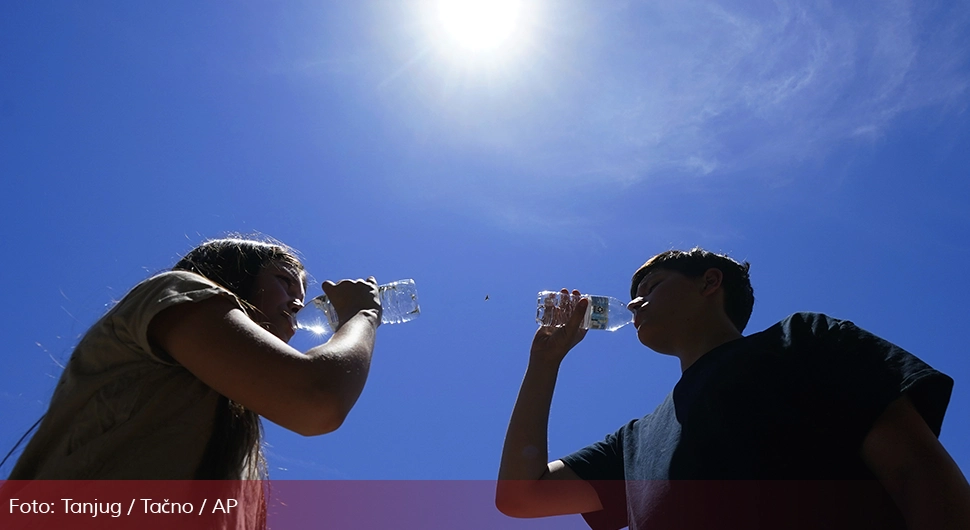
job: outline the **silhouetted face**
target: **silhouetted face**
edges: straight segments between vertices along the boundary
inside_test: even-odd
[[[670,354],[686,333],[690,333],[701,308],[704,298],[701,294],[703,290],[703,278],[690,278],[678,272],[664,269],[657,269],[644,277],[638,286],[636,293],[637,297],[628,304],[628,308],[634,312],[634,322],[640,342],[656,352]]]
[[[281,262],[275,262],[267,265],[258,273],[247,301],[260,311],[251,317],[282,340],[288,342],[296,332],[296,314],[303,305],[305,294],[302,275],[299,270],[292,266]]]

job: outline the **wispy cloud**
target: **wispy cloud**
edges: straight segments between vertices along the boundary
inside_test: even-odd
[[[967,42],[958,28],[967,27],[967,6],[933,9],[906,1],[883,2],[856,9],[826,2],[776,2],[755,8],[726,8],[706,2],[687,1],[627,10],[625,15],[634,21],[608,51],[623,52],[626,63],[642,66],[638,71],[602,72],[613,77],[615,109],[608,122],[625,134],[610,137],[614,145],[604,148],[591,140],[586,154],[627,152],[630,170],[642,176],[671,167],[704,174],[819,156],[848,139],[879,137],[900,113],[932,105],[947,105],[962,111],[968,95]],[[587,137],[593,141],[599,131],[592,129]]]
[[[965,110],[970,94],[970,45],[965,30],[970,20],[970,3],[941,4],[903,0],[867,3],[775,0],[730,3],[695,0],[669,0],[665,2],[603,2],[549,12],[544,24],[537,24],[532,53],[503,79],[475,79],[475,72],[459,72],[431,61],[409,65],[407,81],[399,77],[381,89],[396,96],[385,102],[425,131],[446,150],[476,151],[502,163],[497,171],[515,176],[492,179],[482,193],[458,197],[459,207],[489,213],[499,225],[515,222],[507,211],[496,212],[495,203],[517,210],[536,198],[536,188],[579,189],[596,181],[604,186],[625,185],[665,175],[691,175],[701,178],[743,173],[762,173],[803,161],[823,158],[837,148],[880,141],[904,113],[930,108],[938,118]],[[450,188],[461,194],[469,189],[453,177]]]
[[[549,23],[582,28],[549,45],[540,71],[532,72],[534,84],[545,84],[544,88],[520,87],[482,105],[479,93],[469,97],[438,92],[434,105],[464,105],[459,126],[479,120],[462,134],[467,141],[506,142],[497,147],[541,160],[552,154],[564,164],[550,171],[561,175],[564,166],[583,176],[599,167],[611,165],[614,179],[639,178],[661,170],[676,169],[703,174],[819,155],[847,139],[879,137],[900,113],[932,105],[948,105],[957,112],[965,107],[970,83],[968,43],[965,37],[970,5],[941,7],[903,0],[892,0],[859,6],[825,1],[743,2],[733,6],[694,0],[663,2],[621,3],[610,11],[597,2],[595,13],[572,13],[574,20],[558,19]],[[571,36],[584,39],[579,57],[564,41]],[[475,102],[489,114],[475,118],[466,107]]]

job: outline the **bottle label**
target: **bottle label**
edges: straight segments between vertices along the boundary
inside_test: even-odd
[[[609,298],[605,296],[590,296],[590,314],[589,329],[593,330],[602,329],[607,329],[609,318]]]

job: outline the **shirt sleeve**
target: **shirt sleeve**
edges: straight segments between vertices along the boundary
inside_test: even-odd
[[[170,271],[149,278],[135,287],[111,310],[110,318],[117,340],[130,344],[140,351],[146,352],[149,357],[164,364],[173,365],[177,364],[169,355],[151,344],[148,338],[148,328],[152,319],[163,310],[178,304],[189,302],[197,302],[215,296],[223,296],[235,301],[240,308],[244,307],[240,299],[226,289],[200,275],[186,271]]]
[[[581,478],[589,483],[596,491],[603,508],[599,511],[581,514],[592,530],[614,530],[628,526],[623,450],[624,431],[632,427],[636,422],[635,419],[615,433],[607,435],[604,440],[597,442],[564,457],[560,459]]]
[[[854,361],[846,366],[847,377],[862,379],[866,384],[852,385],[850,381],[843,381],[843,391],[849,394],[849,403],[856,403],[849,411],[858,418],[863,437],[890,403],[903,395],[907,395],[935,435],[939,436],[953,386],[953,380],[905,350],[846,321],[840,321],[838,328],[838,350],[843,357]]]
[[[812,397],[817,405],[814,418],[832,432],[847,451],[856,451],[878,418],[893,401],[904,395],[909,397],[932,431],[938,436],[953,386],[953,380],[902,348],[860,328],[851,322],[813,313],[796,313],[785,322],[785,339],[807,347],[801,348],[800,365],[805,377],[811,380]]]

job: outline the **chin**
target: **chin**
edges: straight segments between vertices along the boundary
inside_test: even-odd
[[[640,343],[645,346],[652,349],[651,344],[654,342],[651,337],[650,330],[645,326],[641,325],[641,327],[637,329],[637,336]]]
[[[662,341],[657,340],[655,336],[651,336],[650,332],[642,327],[637,332],[639,342],[646,347],[657,353],[666,355],[670,354],[664,346]]]

